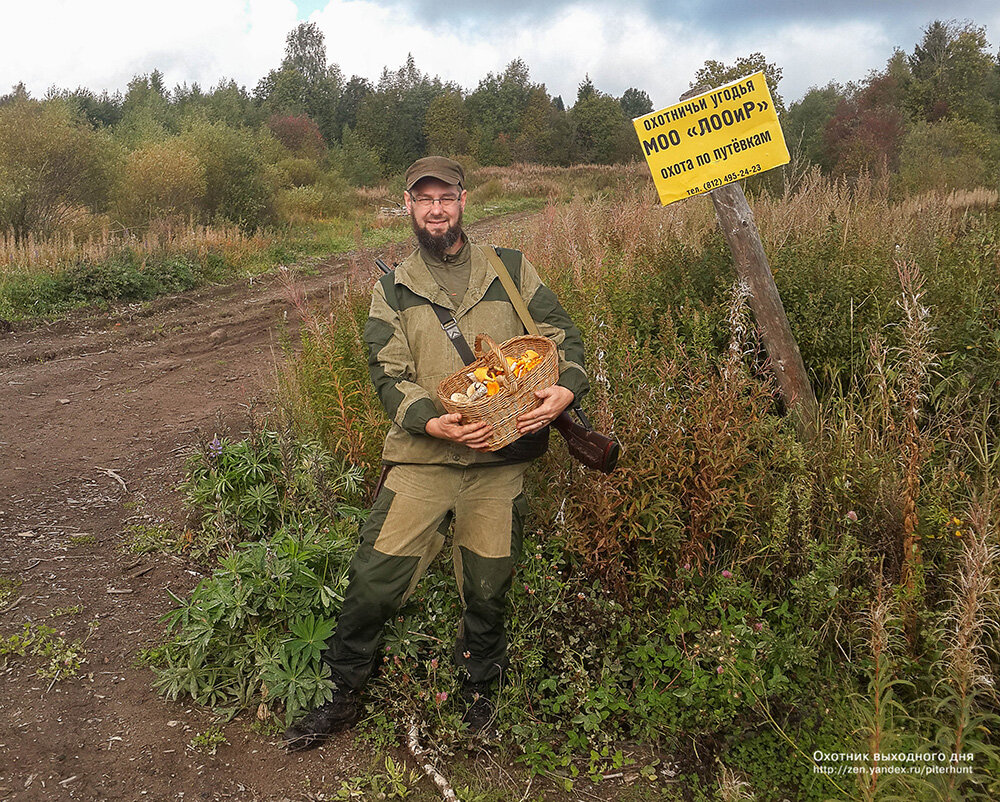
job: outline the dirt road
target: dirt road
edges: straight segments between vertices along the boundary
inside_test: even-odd
[[[137,556],[122,549],[129,525],[165,522],[178,527],[184,516],[176,486],[181,477],[184,452],[202,435],[237,435],[246,425],[248,407],[266,399],[272,387],[279,329],[295,316],[277,273],[258,279],[211,287],[105,313],[77,314],[62,322],[31,326],[20,324],[0,338],[0,592],[14,590],[0,605],[0,637],[21,631],[25,624],[51,626],[68,643],[83,639],[84,664],[76,677],[53,679],[36,675],[39,660],[14,659],[0,674],[0,799],[35,800],[308,799],[312,789],[338,787],[333,778],[354,776],[370,763],[370,754],[358,754],[349,733],[302,757],[286,755],[278,743],[253,733],[239,720],[223,728],[228,741],[213,757],[188,748],[193,736],[206,731],[213,720],[208,711],[159,698],[151,687],[152,672],[136,663],[136,653],[163,637],[158,618],[172,606],[167,591],[185,595],[200,577],[180,559],[158,555]],[[351,269],[349,258],[324,261],[315,274],[297,280],[314,298],[329,294]],[[498,223],[486,221],[472,228],[481,242]]]

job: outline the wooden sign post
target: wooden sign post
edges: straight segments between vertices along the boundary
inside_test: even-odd
[[[734,258],[736,272],[750,289],[749,301],[787,409],[793,415],[800,439],[809,440],[816,435],[817,401],[781,301],[752,212],[738,180],[788,162],[789,156],[762,72],[713,90],[701,86],[682,95],[680,104],[633,120],[662,203],[667,203],[706,192],[711,196],[719,223]]]
[[[746,283],[750,289],[749,303],[753,312],[783,399],[790,413],[795,416],[795,423],[800,439],[811,440],[816,434],[817,401],[770,269],[753,215],[742,187],[737,183],[713,189],[710,193],[720,225],[732,253],[737,273]]]

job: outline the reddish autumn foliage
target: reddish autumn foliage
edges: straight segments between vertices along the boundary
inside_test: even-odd
[[[897,169],[905,128],[903,114],[896,108],[882,104],[866,108],[856,101],[842,100],[838,106],[836,114],[827,123],[824,138],[828,159],[835,174],[856,175],[865,170],[879,172]]]
[[[297,156],[306,158],[319,159],[326,154],[326,144],[318,126],[313,120],[304,115],[274,115],[268,121],[268,127],[276,138],[290,151]]]

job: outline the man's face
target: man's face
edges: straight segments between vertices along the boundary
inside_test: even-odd
[[[421,180],[409,191],[404,193],[404,200],[410,215],[414,232],[420,244],[439,257],[447,253],[453,252],[454,246],[461,241],[462,228],[461,224],[467,193],[458,186],[447,184],[437,179],[428,177]]]

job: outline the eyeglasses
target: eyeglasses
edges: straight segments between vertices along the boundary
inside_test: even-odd
[[[443,208],[452,208],[459,202],[460,196],[447,195],[438,198],[434,198],[426,196],[415,196],[410,194],[411,201],[419,208],[423,210],[428,210],[438,203]]]

